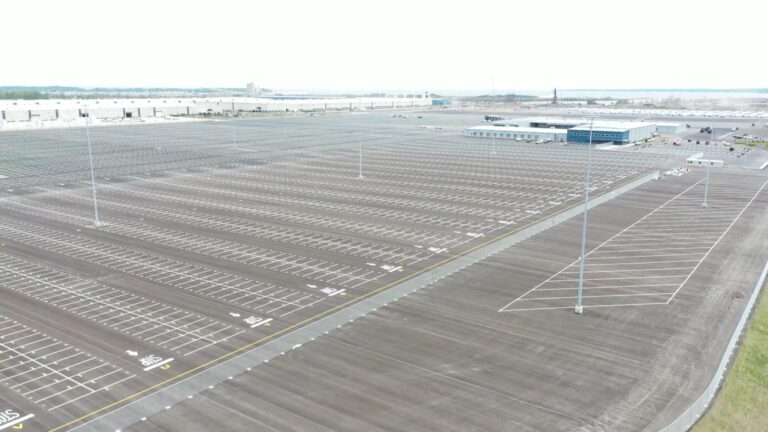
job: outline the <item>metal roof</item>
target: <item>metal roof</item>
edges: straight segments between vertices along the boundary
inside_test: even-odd
[[[534,123],[543,123],[556,124],[567,125],[588,123],[590,120],[583,118],[575,118],[553,117],[524,117],[522,118],[518,118],[501,120],[493,123]]]
[[[466,128],[466,130],[486,131],[490,132],[493,131],[499,132],[522,133],[539,133],[560,134],[564,135],[567,134],[567,130],[563,129],[537,128],[523,127],[501,126],[475,126],[473,127]]]
[[[643,127],[655,127],[656,123],[641,122],[613,121],[601,121],[599,122],[594,122],[592,126],[592,130],[611,131],[626,131]],[[583,125],[572,128],[571,130],[579,130],[581,131],[590,129],[590,125],[588,124]]]

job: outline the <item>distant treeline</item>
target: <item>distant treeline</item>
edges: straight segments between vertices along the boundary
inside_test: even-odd
[[[538,100],[540,98],[536,96],[527,95],[513,94],[505,94],[501,95],[485,95],[462,97],[461,99],[465,101],[476,102],[518,102]]]
[[[109,88],[105,87],[99,88],[90,88],[59,86],[0,86],[0,99],[49,99],[53,98],[60,99],[82,98],[86,99],[99,98],[125,98],[148,97],[176,97],[235,96],[247,94],[245,88]],[[262,93],[270,93],[271,90],[261,88]]]
[[[0,90],[0,100],[9,100],[24,99],[28,100],[49,99],[50,97],[48,94],[33,90],[20,90],[8,91]]]
[[[667,93],[671,92],[680,93],[690,92],[701,93],[768,93],[768,88],[639,88],[617,89],[581,89],[575,88],[566,90],[571,91],[590,91],[613,92],[662,92]]]

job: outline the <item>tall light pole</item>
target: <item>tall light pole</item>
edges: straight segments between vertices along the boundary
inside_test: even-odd
[[[749,151],[748,144],[745,143],[743,149],[744,150],[742,154],[743,164],[743,168],[746,169],[748,168],[748,162],[747,158]],[[733,147],[735,150],[738,149],[737,144],[738,143],[734,142]]]
[[[747,169],[748,167],[748,158],[749,150],[747,147],[747,145],[745,145],[744,150],[744,152],[742,156],[744,164],[744,169]]]
[[[703,207],[708,207],[708,193],[709,185],[710,169],[711,161],[707,160],[704,161],[707,163],[706,168],[705,185],[704,196],[704,200],[702,204]]]
[[[90,114],[87,106],[85,106],[86,116],[86,122],[85,126],[88,150],[90,167],[92,184],[92,195],[94,210],[94,222],[95,226],[100,226],[99,211],[98,212],[97,197],[95,177],[95,172],[92,148],[91,137],[89,125],[90,121]]]
[[[703,207],[708,207],[708,195],[709,183],[710,171],[711,161],[707,159],[704,160],[707,164],[706,168],[705,187],[704,196],[704,200],[702,204]],[[714,146],[714,128],[710,126],[710,143]]]
[[[495,85],[494,81],[493,76],[491,76],[492,92],[492,97],[491,101],[492,105],[495,104]],[[495,155],[496,153],[495,131],[492,131],[492,154]],[[493,126],[493,122],[492,120],[492,124]]]
[[[359,143],[358,150],[359,148],[358,166],[358,170],[359,174],[358,177],[359,179],[363,179],[362,161],[363,156],[362,137],[363,134],[361,129],[360,134]]]
[[[583,314],[583,286],[585,259],[586,238],[588,219],[589,201],[590,181],[592,157],[593,123],[594,118],[590,118],[590,130],[588,148],[587,165],[587,169],[585,181],[584,211],[581,244],[580,264],[577,297],[577,303],[574,310],[576,314]]]
[[[235,104],[233,100],[232,105],[232,121],[231,121],[233,137],[233,148],[237,148],[237,137],[235,119]]]
[[[492,154],[495,155],[496,155],[496,147],[495,134],[496,132],[492,130],[491,134],[492,140]]]

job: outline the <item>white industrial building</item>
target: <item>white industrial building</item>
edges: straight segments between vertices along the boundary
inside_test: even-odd
[[[491,125],[472,127],[465,129],[464,135],[472,137],[492,137],[523,140],[538,140],[562,142],[586,143],[591,141],[595,143],[603,143],[624,144],[641,141],[651,138],[658,128],[655,123],[631,121],[607,121],[603,120],[593,121],[583,118],[539,117],[526,117],[514,119],[505,119],[493,121]]]
[[[655,122],[656,128],[656,133],[667,133],[672,134],[684,132],[686,129],[686,125],[682,123],[668,122]]]
[[[588,123],[589,123],[589,120],[585,118],[574,118],[552,117],[522,117],[524,118],[507,119],[495,121],[493,123],[494,125],[507,126],[512,126],[538,128],[546,128],[567,129]]]
[[[32,100],[0,101],[0,126],[5,122],[51,122],[72,120],[87,115],[92,118],[103,119],[148,118],[210,114],[224,114],[234,112],[300,112],[421,107],[432,106],[431,98],[378,98],[370,97],[348,98],[250,98],[234,97],[232,98],[175,98],[153,99],[92,99]]]
[[[519,140],[522,141],[545,141],[566,142],[567,130],[563,129],[551,129],[524,127],[508,126],[476,126],[467,128],[463,131],[465,136],[474,137],[482,137]]]
[[[504,119],[491,122],[495,125],[500,126],[510,126],[540,128],[547,128],[570,129],[579,127],[588,129],[590,121],[588,118],[548,117],[521,117],[523,118]],[[604,121],[595,121],[594,128],[607,128],[612,130],[621,129],[629,129],[642,128],[639,132],[635,133],[631,138],[643,139],[649,137],[653,132],[660,133],[680,133],[686,131],[686,124],[675,122],[652,122],[655,126],[655,130],[644,130],[650,124],[646,122],[620,121]]]
[[[692,155],[686,159],[686,165],[691,166],[708,166],[712,167],[721,168],[725,167],[725,161],[721,160],[711,159],[703,159],[705,153],[699,152]]]
[[[568,129],[567,142],[587,143],[589,142],[598,143],[602,143],[625,144],[642,141],[651,138],[655,132],[656,127],[654,123],[627,121],[595,121],[591,124],[586,124]]]

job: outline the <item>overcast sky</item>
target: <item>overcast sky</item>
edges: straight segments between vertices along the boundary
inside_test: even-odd
[[[405,89],[440,91],[485,89],[499,92],[558,88],[661,88],[684,87],[723,88],[768,87],[767,25],[768,1],[729,0],[712,7],[709,2],[681,0],[607,1],[418,1],[227,1],[110,0],[92,1],[37,1],[3,1],[0,31],[0,85],[52,85],[136,87],[244,87],[249,80],[271,89],[340,90],[355,91]]]

